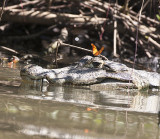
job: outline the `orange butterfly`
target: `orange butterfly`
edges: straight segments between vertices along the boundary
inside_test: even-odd
[[[95,45],[93,43],[91,44],[92,48],[92,52],[94,56],[97,56],[101,54],[104,49],[104,47],[103,45],[99,51],[98,51]]]

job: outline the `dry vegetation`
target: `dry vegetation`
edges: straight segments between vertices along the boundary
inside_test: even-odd
[[[0,17],[1,15],[0,32],[1,36],[0,45],[11,48],[18,52],[20,54],[25,53],[29,53],[32,51],[39,52],[46,55],[46,52],[54,52],[55,46],[55,41],[60,40],[62,46],[62,43],[68,44],[85,48],[92,50],[90,44],[94,43],[99,49],[102,45],[106,48],[102,54],[109,58],[118,57],[118,58],[131,63],[135,63],[135,54],[138,59],[143,58],[142,62],[148,62],[148,59],[154,59],[160,56],[160,21],[156,18],[156,14],[158,14],[158,1],[151,0],[143,1],[135,0],[137,1],[124,0],[115,1],[107,0],[69,0],[71,1],[63,0],[11,0],[9,1],[3,0],[2,5]],[[77,57],[88,54],[88,52],[79,50],[72,48],[60,47],[59,52],[66,56],[63,57],[73,56]],[[62,29],[67,29],[64,36]],[[55,53],[51,54],[55,56]]]

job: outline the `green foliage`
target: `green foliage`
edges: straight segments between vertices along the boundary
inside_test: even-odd
[[[160,15],[158,14],[156,14],[157,19],[160,21]]]

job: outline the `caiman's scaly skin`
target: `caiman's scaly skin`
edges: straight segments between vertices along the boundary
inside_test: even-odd
[[[28,78],[35,80],[42,79],[47,79],[50,83],[59,84],[66,84],[87,85],[100,84],[104,82],[107,82],[108,79],[115,79],[121,82],[131,82],[140,89],[142,88],[149,87],[159,87],[160,85],[160,74],[159,74],[155,72],[149,72],[142,70],[137,70],[130,68],[123,64],[115,62],[108,60],[103,60],[99,57],[84,56],[79,62],[78,62],[73,65],[66,67],[58,69],[45,69],[39,66],[35,65],[26,65],[21,71],[21,75],[23,79]]]

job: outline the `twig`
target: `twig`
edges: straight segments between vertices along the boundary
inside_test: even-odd
[[[3,3],[0,14],[0,22],[2,20],[2,16],[4,11],[6,0],[3,0]]]
[[[116,58],[117,56],[117,39],[116,41],[117,35],[117,21],[115,17],[114,24],[114,30],[113,43],[113,54]],[[117,8],[116,10],[117,1],[116,1],[114,15],[118,14],[117,13]]]
[[[100,40],[102,40],[103,34],[105,30],[106,25],[106,21],[105,21],[101,30],[101,32],[99,36]],[[106,15],[106,19],[107,19],[109,14],[110,8],[110,6],[107,10]],[[109,2],[110,2],[110,1],[109,0]]]
[[[91,5],[90,2],[85,1],[84,3],[80,3],[80,5],[83,5],[81,6],[86,7],[95,11],[97,11],[101,13],[106,13],[106,11],[96,6]]]
[[[135,65],[136,59],[137,50],[138,44],[138,38],[139,26],[141,18],[141,15],[144,3],[144,0],[142,2],[141,8],[139,12],[139,15],[138,22],[136,30],[136,40],[135,44],[136,42],[135,51],[134,59],[133,70]]]
[[[87,49],[73,45],[68,44],[64,43],[60,43],[61,46],[65,46],[77,49],[82,50],[87,52],[91,52],[92,54],[92,50]]]
[[[18,54],[18,52],[10,48],[4,46],[0,46],[0,50],[1,49],[5,51],[12,52],[10,53]]]
[[[81,50],[92,53],[92,50],[87,49],[83,48],[73,45],[67,44],[62,42],[58,43],[61,45],[59,46],[65,46],[77,49]],[[104,56],[102,55],[98,55],[101,57],[105,59],[106,60],[108,59]]]
[[[144,50],[144,51],[148,58],[151,58],[152,56],[148,50],[148,49],[145,48],[144,40],[139,40],[139,42],[141,46]]]
[[[141,1],[136,1],[138,2],[134,2],[134,4],[133,4],[129,7],[129,11],[133,9],[135,7],[140,4]]]
[[[143,6],[141,11],[143,11],[143,10],[147,5],[150,1],[151,0],[149,0],[143,5],[145,6]],[[136,16],[137,18],[140,13],[140,10],[139,12]]]
[[[23,6],[23,7],[31,4],[35,4],[41,1],[39,0],[35,0],[33,1],[29,1],[22,3],[20,4],[22,5],[17,4],[19,5],[8,6],[4,9],[6,10],[15,9],[20,7]]]
[[[144,37],[147,39],[149,39],[147,40],[156,46],[156,48],[160,49],[160,44],[158,43],[150,37],[146,36]]]
[[[141,15],[141,18],[156,24],[159,25],[160,25],[160,22],[153,19],[149,17],[144,16],[146,15]],[[136,18],[137,13],[131,10],[130,13],[130,14],[134,14],[133,15],[132,17],[136,17],[134,19]]]
[[[56,68],[58,68],[57,60],[58,52],[59,44],[57,43],[56,51],[55,54],[56,52],[55,60]]]
[[[104,3],[94,0],[89,0],[91,1],[98,5],[99,6],[100,6],[105,9],[107,9],[110,5],[110,9],[113,13],[114,9],[111,7],[115,6],[106,2],[102,2]],[[141,15],[141,18],[156,24],[159,25],[160,25],[160,22],[153,19],[149,17],[144,16],[146,15]],[[132,10],[129,10],[130,14],[130,16],[135,17],[134,20],[135,20],[137,13]],[[122,9],[122,6],[121,6],[117,4],[117,6],[118,10]],[[123,16],[126,14],[121,14],[119,15]],[[138,17],[137,20],[135,21],[138,21]]]
[[[68,8],[72,6],[72,4],[67,4],[69,5],[59,5],[57,6],[53,5],[55,6],[50,6],[49,10],[50,9],[55,10],[55,9],[59,9],[67,7]]]
[[[129,10],[128,9],[129,1],[131,0],[125,0],[123,11],[124,14],[127,14]]]
[[[47,6],[48,4],[47,9],[49,10],[53,0],[49,0],[45,2],[49,2],[48,3]]]
[[[61,34],[59,35],[59,39],[53,43],[50,44],[51,48],[54,49],[54,47],[56,47],[56,49],[55,54],[56,52],[55,60],[56,68],[58,68],[57,59],[58,53],[58,49],[62,42],[64,42],[68,40],[68,32],[67,28],[63,28],[61,31]],[[53,45],[55,44],[57,45],[55,46]],[[58,43],[56,43],[56,42],[57,42]]]

